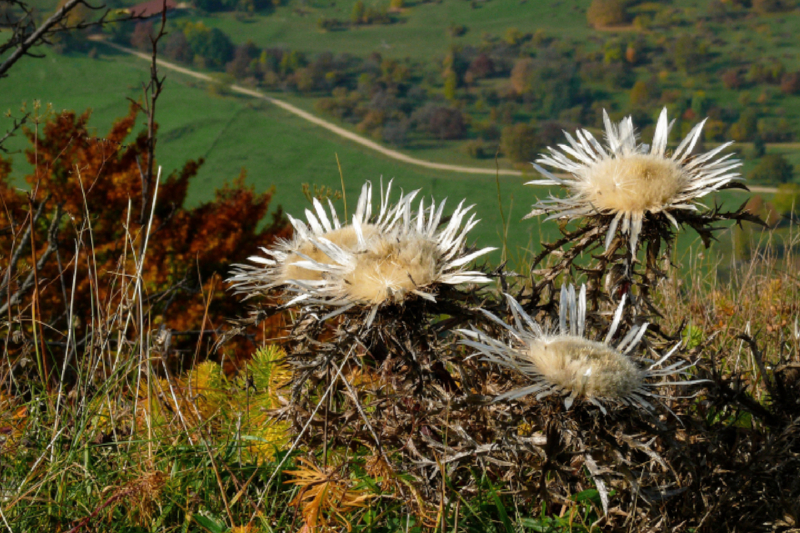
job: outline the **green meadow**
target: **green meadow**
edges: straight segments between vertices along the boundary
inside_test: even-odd
[[[207,84],[173,72],[166,72],[167,82],[158,106],[159,137],[157,151],[158,162],[167,173],[179,168],[188,159],[205,158],[205,163],[191,185],[189,195],[190,202],[210,201],[215,190],[227,180],[234,180],[243,168],[247,170],[247,181],[258,190],[275,189],[274,207],[280,204],[288,213],[299,214],[309,205],[301,190],[303,182],[341,190],[341,180],[336,157],[341,164],[349,205],[353,206],[364,180],[371,180],[374,184],[394,178],[395,185],[407,190],[421,188],[423,193],[439,199],[446,197],[454,203],[464,198],[477,205],[477,211],[484,222],[475,229],[475,236],[481,244],[496,243],[502,227],[498,206],[496,181],[493,176],[462,176],[457,173],[429,170],[395,161],[356,145],[273,106],[244,97],[214,95]],[[15,109],[23,103],[39,99],[44,104],[51,103],[55,111],[93,109],[91,123],[101,137],[115,118],[125,115],[129,105],[128,98],[141,99],[141,86],[148,74],[148,64],[143,60],[114,53],[102,53],[96,58],[50,54],[43,60],[22,62],[10,73],[2,107]],[[519,220],[537,193],[534,189],[523,188],[523,178],[500,177],[504,209],[510,220]],[[527,246],[530,241],[539,241],[539,230],[533,222],[510,225],[509,240],[515,246]],[[14,163],[14,177],[20,179],[30,168],[19,151],[29,145],[21,134],[6,143]]]
[[[177,169],[187,160],[203,158],[205,163],[189,188],[189,202],[196,203],[211,200],[216,188],[237,177],[242,168],[247,170],[247,181],[260,191],[274,189],[273,209],[279,206],[298,217],[309,204],[302,192],[303,183],[341,190],[341,179],[337,162],[338,157],[351,211],[364,180],[371,180],[374,184],[391,179],[406,191],[420,189],[424,195],[448,199],[453,205],[462,199],[474,204],[482,222],[473,231],[472,236],[480,246],[499,246],[503,241],[503,217],[506,221],[508,257],[513,264],[524,260],[525,250],[536,250],[542,238],[552,238],[558,231],[553,223],[541,224],[534,220],[520,221],[536,198],[549,194],[548,189],[523,185],[530,178],[500,176],[500,203],[496,177],[470,175],[427,169],[395,161],[348,141],[276,107],[242,96],[222,95],[208,88],[209,84],[166,70],[167,81],[158,105],[159,137],[156,154],[166,174]],[[51,104],[55,111],[92,109],[91,123],[100,137],[108,130],[112,121],[128,112],[129,100],[142,98],[142,84],[148,76],[148,64],[143,60],[111,51],[101,44],[102,50],[96,58],[50,54],[44,59],[21,62],[10,74],[3,97],[3,108],[15,109],[25,102],[39,101]],[[13,178],[19,179],[30,169],[20,152],[29,145],[21,134],[6,143],[14,163]],[[745,200],[740,191],[719,194],[717,200],[732,206]],[[681,249],[695,236],[687,235]],[[491,260],[498,261],[501,255],[496,251]]]

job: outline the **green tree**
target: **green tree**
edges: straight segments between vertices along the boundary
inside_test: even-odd
[[[518,59],[512,69],[510,79],[511,86],[515,93],[521,95],[531,90],[533,75],[534,75],[535,65],[534,60],[530,58]]]
[[[672,59],[677,68],[685,72],[694,71],[706,59],[706,46],[690,34],[682,34],[675,42],[673,48]]]
[[[781,154],[768,154],[763,157],[759,163],[750,173],[748,177],[750,180],[760,182],[772,182],[787,183],[793,180],[794,172],[794,168]]]
[[[536,128],[531,125],[523,123],[519,123],[512,126],[505,127],[502,131],[500,143],[501,149],[505,156],[515,162],[530,162],[535,159],[539,151],[537,132]]]
[[[622,61],[623,55],[623,48],[621,43],[615,40],[612,40],[605,43],[604,50],[604,55],[603,59],[605,64],[618,63]]]
[[[792,183],[786,183],[780,185],[774,197],[773,202],[775,209],[782,214],[787,214],[791,212],[800,212],[800,184]]]
[[[235,49],[233,44],[227,35],[217,28],[209,28],[201,22],[194,23],[188,22],[184,27],[183,32],[186,38],[187,43],[193,54],[200,57],[209,65],[215,67],[220,67],[226,64],[232,57]]]
[[[456,92],[458,85],[458,78],[455,72],[449,69],[445,75],[444,86],[444,95],[448,100],[453,101],[457,98]]]
[[[752,139],[757,133],[758,116],[756,111],[752,109],[747,109],[741,114],[739,119],[736,123],[732,124],[729,130],[729,136],[734,140],[740,142],[746,141]]]
[[[647,104],[651,98],[649,87],[644,81],[638,80],[631,89],[630,100],[632,106],[643,106]]]
[[[365,6],[362,0],[358,0],[354,3],[352,11],[351,18],[352,23],[357,25],[362,23],[364,18],[365,10]]]
[[[770,13],[780,11],[784,9],[783,1],[779,0],[752,0],[752,8],[754,12],[761,13]]]
[[[696,117],[702,117],[705,113],[710,104],[710,100],[704,91],[696,91],[692,96],[691,102],[690,106]]]
[[[620,0],[593,0],[587,11],[587,20],[590,25],[596,27],[603,27],[623,24],[626,20],[625,4]]]
[[[521,43],[525,36],[525,34],[518,29],[514,27],[509,27],[505,32],[504,36],[504,40],[511,46],[516,46]]]
[[[766,145],[761,135],[756,135],[753,141],[753,155],[752,153],[753,158],[759,158],[764,156],[766,151]]]

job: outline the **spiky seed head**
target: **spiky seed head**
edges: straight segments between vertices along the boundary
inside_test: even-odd
[[[322,277],[321,270],[304,268],[298,264],[309,260],[322,264],[329,264],[332,260],[314,242],[313,238],[324,238],[344,250],[358,252],[364,248],[365,241],[390,228],[398,219],[397,207],[388,206],[388,198],[393,184],[390,180],[384,198],[382,186],[381,211],[377,217],[372,216],[371,196],[372,192],[371,185],[363,187],[352,225],[341,225],[334,205],[328,199],[328,211],[317,198],[313,200],[314,210],[305,210],[306,223],[289,215],[289,219],[295,231],[292,240],[279,239],[271,248],[261,248],[262,255],[251,256],[249,260],[255,264],[235,265],[231,276],[228,280],[237,293],[244,294],[248,297],[269,292],[276,288],[285,287],[292,284],[292,280],[319,281]]]
[[[436,282],[439,268],[440,255],[435,242],[427,239],[414,235],[401,240],[377,236],[371,240],[367,250],[358,255],[352,269],[343,275],[345,293],[341,297],[365,304],[379,304],[385,301],[401,301],[410,293],[421,288],[428,287]]]
[[[645,333],[648,324],[634,326],[615,346],[611,343],[620,324],[625,302],[625,295],[617,308],[608,332],[602,341],[590,339],[586,334],[586,287],[582,286],[578,297],[572,285],[562,287],[559,325],[557,329],[546,331],[529,316],[512,296],[506,295],[514,320],[514,324],[507,324],[489,312],[483,311],[489,319],[507,329],[510,334],[510,343],[489,337],[476,329],[457,331],[466,338],[460,342],[473,348],[487,361],[516,370],[530,383],[497,396],[497,401],[514,399],[533,394],[539,399],[554,394],[563,395],[568,409],[576,399],[583,399],[597,406],[605,414],[607,405],[622,404],[652,410],[653,407],[647,398],[660,398],[658,387],[665,385],[690,385],[704,380],[677,380],[670,382],[654,382],[657,378],[685,376],[692,365],[681,361],[666,367],[661,366],[678,350],[679,344],[658,360],[647,365],[633,360],[630,355]]]
[[[496,248],[467,251],[464,247],[468,232],[479,222],[470,212],[473,206],[464,207],[463,200],[456,208],[446,225],[441,224],[445,201],[438,204],[432,199],[429,208],[422,199],[417,209],[411,209],[416,192],[402,196],[395,206],[386,209],[394,213],[390,226],[382,227],[369,238],[363,235],[362,224],[354,220],[353,224],[359,243],[358,250],[348,250],[323,237],[311,239],[314,244],[324,252],[329,260],[323,263],[312,259],[296,263],[297,267],[320,271],[321,279],[317,281],[294,280],[293,284],[298,294],[296,301],[340,308],[323,318],[328,318],[357,306],[373,308],[365,324],[370,325],[379,306],[385,303],[401,303],[414,296],[433,301],[439,286],[467,283],[481,283],[491,281],[482,272],[465,270],[465,265]],[[387,197],[382,199],[382,211],[389,202]]]
[[[597,163],[580,186],[588,201],[601,211],[620,212],[660,212],[686,186],[687,178],[675,162],[652,154],[633,154],[624,158],[610,158]]]
[[[604,110],[607,146],[601,145],[588,130],[577,130],[576,138],[565,132],[569,145],[562,144],[555,148],[548,147],[549,154],[540,156],[537,162],[568,174],[560,177],[534,163],[534,167],[546,178],[527,183],[537,185],[562,185],[570,194],[565,198],[552,197],[537,202],[527,217],[543,214],[549,215],[548,219],[590,217],[599,215],[614,216],[607,229],[606,248],[609,247],[618,228],[627,236],[630,250],[634,253],[647,214],[662,213],[676,228],[680,226],[675,216],[682,210],[697,210],[698,199],[733,182],[742,180],[740,174],[734,170],[742,164],[728,155],[717,157],[732,143],[726,143],[705,154],[694,156],[690,154],[700,137],[705,120],[696,125],[669,157],[666,150],[669,132],[674,122],[668,122],[666,108],[663,108],[657,124],[652,145],[638,143],[632,119],[628,117],[618,124],[613,124]]]

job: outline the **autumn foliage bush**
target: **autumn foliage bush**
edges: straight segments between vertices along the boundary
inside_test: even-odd
[[[90,113],[64,112],[25,134],[32,145],[25,153],[33,171],[25,177],[25,189],[12,182],[10,160],[0,160],[0,199],[3,203],[0,242],[3,271],[0,304],[8,332],[24,351],[33,337],[32,323],[36,323],[40,347],[47,345],[46,353],[63,353],[71,316],[76,343],[86,343],[122,313],[133,283],[151,209],[150,195],[143,195],[143,169],[147,168],[147,131],[131,136],[137,125],[137,108],[132,105],[129,113],[115,122],[105,137],[96,136],[88,126]],[[191,207],[186,205],[188,187],[203,161],[190,161],[161,180],[154,209],[145,261],[141,262],[143,322],[137,327],[171,333],[163,350],[173,365],[184,366],[184,355],[199,351],[198,335],[203,337],[206,349],[225,320],[244,313],[235,299],[223,297],[225,289],[218,274],[226,271],[230,263],[241,260],[288,231],[279,208],[270,223],[265,223],[273,191],[259,192],[245,185],[245,173],[215,192],[214,199]],[[230,349],[242,348],[242,339]]]

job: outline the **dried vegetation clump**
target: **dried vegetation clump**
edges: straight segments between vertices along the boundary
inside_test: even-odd
[[[609,154],[586,132],[579,133],[579,147],[561,148],[578,160],[551,153],[578,181],[591,178],[598,191],[619,177],[656,182],[658,202],[616,209],[610,203],[598,212],[556,210],[554,216],[569,218],[584,215],[577,228],[562,226],[562,237],[533,259],[529,276],[485,268],[476,278],[492,278],[507,296],[474,280],[439,286],[436,298],[403,298],[377,309],[354,305],[325,316],[321,299],[298,297],[291,301],[297,315],[286,342],[288,363],[292,368],[292,394],[278,416],[290,422],[295,443],[323,463],[337,450],[357,450],[381,459],[387,472],[403,475],[413,490],[404,497],[419,523],[441,524],[441,510],[453,504],[451,488],[466,498],[477,497],[487,485],[501,487],[518,508],[545,508],[554,513],[575,512],[575,495],[596,490],[596,525],[606,530],[750,530],[798,523],[799,380],[791,377],[799,362],[797,330],[791,339],[787,321],[768,339],[744,323],[723,331],[693,314],[709,312],[700,299],[709,293],[722,302],[719,290],[699,291],[697,276],[676,286],[674,256],[675,228],[693,227],[708,246],[721,222],[761,222],[743,208],[732,212],[698,206],[696,198],[740,180],[733,161],[716,150],[699,156],[690,155],[702,125],[694,129],[672,157],[666,152],[667,118],[662,114],[652,149],[636,143],[631,121],[609,126]],[[323,272],[321,286],[339,274],[346,280],[358,267],[336,271],[324,265],[345,263],[328,247],[330,262],[317,259],[294,265]],[[786,317],[799,316],[787,294],[798,295],[797,280],[774,271],[765,278],[792,286],[780,296]],[[289,292],[314,294],[314,287],[301,281]],[[738,302],[737,290],[742,281],[730,283],[727,299]],[[584,281],[579,298],[566,281],[571,279]],[[765,326],[766,308],[752,318]],[[582,189],[569,202],[585,201]],[[540,203],[542,213],[558,202]],[[752,275],[762,267],[751,264]]]
[[[113,273],[110,289],[86,280],[89,307],[69,306],[64,316],[46,317],[52,293],[26,292],[19,256],[7,267],[5,295],[20,294],[7,328],[7,364],[0,376],[0,504],[4,515],[26,527],[77,532],[101,523],[196,525],[210,531],[288,531],[423,530],[486,531],[523,525],[542,530],[665,531],[749,531],[797,529],[800,518],[800,298],[794,235],[756,245],[748,263],[702,265],[688,258],[689,275],[679,275],[674,239],[681,226],[693,228],[708,247],[721,223],[760,222],[748,211],[680,207],[684,201],[739,180],[717,153],[691,155],[699,127],[671,155],[666,147],[667,117],[662,115],[652,150],[639,145],[629,122],[610,126],[608,153],[583,130],[553,161],[572,161],[572,181],[593,174],[604,191],[618,176],[647,181],[653,172],[675,187],[658,186],[644,204],[579,213],[559,212],[561,235],[518,272],[473,263],[491,250],[470,248],[469,231],[480,221],[463,202],[451,209],[411,191],[394,201],[387,186],[373,210],[371,183],[364,186],[354,215],[342,217],[333,202],[313,197],[304,222],[291,217],[294,236],[244,230],[238,241],[261,249],[232,271],[232,287],[246,297],[251,312],[222,335],[212,321],[215,281],[200,282],[202,319],[190,343],[172,341],[175,328],[148,323],[148,317],[173,325],[168,311],[180,291],[160,284],[145,262],[148,253],[162,259],[166,244],[152,244],[174,216],[150,196],[152,221],[135,234],[125,231],[124,259],[111,269],[111,257],[87,248],[65,258]],[[16,221],[17,245],[41,258],[49,246],[43,220],[29,242]],[[41,512],[36,494],[59,476],[67,481],[47,499],[59,512]],[[25,207],[17,197],[19,216],[45,217],[47,201]],[[64,290],[79,297],[84,273],[79,267]],[[37,324],[70,324],[62,341]],[[269,332],[285,320],[286,326],[274,345],[264,344]],[[175,177],[161,190],[182,200]],[[217,351],[206,350],[212,325]],[[65,356],[47,358],[54,348],[67,350]],[[249,202],[245,190],[230,195]],[[248,360],[235,357],[249,346]]]

